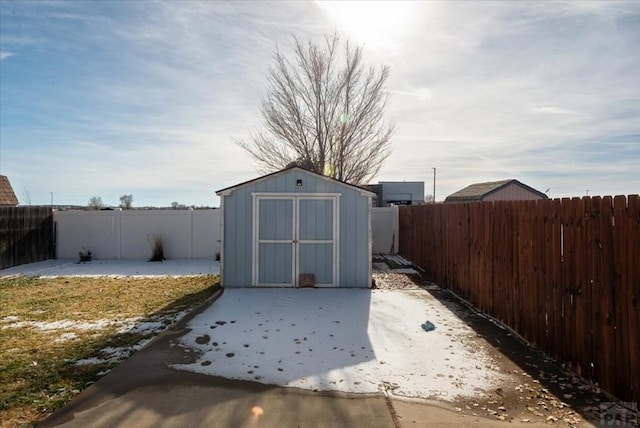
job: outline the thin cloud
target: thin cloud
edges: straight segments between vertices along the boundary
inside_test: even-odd
[[[0,51],[0,61],[7,59],[10,57],[14,56],[16,54],[6,51]]]
[[[567,115],[579,114],[579,113],[571,110],[558,107],[548,106],[539,106],[541,107],[536,107],[531,110],[536,113],[551,114],[559,114],[564,115],[569,114]]]
[[[430,100],[432,97],[431,91],[427,87],[418,88],[413,90],[408,91],[392,90],[388,90],[389,93],[398,95],[405,96],[415,97],[420,100]]]

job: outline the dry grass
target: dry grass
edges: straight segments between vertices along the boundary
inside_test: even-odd
[[[14,322],[31,321],[50,323],[62,321],[91,322],[102,320],[119,321],[136,316],[165,322],[178,312],[191,308],[203,301],[215,291],[218,281],[213,275],[200,277],[123,279],[103,278],[70,278],[41,279],[22,277],[0,279],[0,379],[0,427],[29,426],[45,418],[54,410],[60,407],[118,362],[110,361],[92,365],[76,366],[75,362],[80,359],[105,356],[100,351],[106,347],[128,347],[154,335],[148,332],[136,333],[118,332],[117,324],[97,329],[82,330],[72,325],[49,331],[28,326],[17,328],[8,327]],[[62,334],[75,335],[71,340],[63,340]]]

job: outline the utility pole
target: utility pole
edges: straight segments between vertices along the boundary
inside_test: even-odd
[[[435,205],[436,199],[436,169],[437,168],[433,167],[433,198],[432,203],[434,203]]]
[[[53,192],[50,192],[51,196],[51,204],[50,204],[53,209],[54,194]]]

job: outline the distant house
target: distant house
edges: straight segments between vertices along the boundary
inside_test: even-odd
[[[18,200],[7,177],[3,175],[0,175],[0,206],[18,206]]]
[[[418,205],[424,203],[424,182],[399,182],[383,181],[376,184],[370,184],[363,187],[376,194],[373,200],[373,206],[381,207],[385,207],[393,205]]]
[[[514,179],[500,181],[479,183],[473,184],[462,189],[450,195],[445,199],[445,203],[479,202],[480,201],[517,200],[525,200],[548,199],[547,195]]]

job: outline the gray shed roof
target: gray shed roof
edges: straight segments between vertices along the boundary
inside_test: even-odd
[[[465,202],[482,201],[487,196],[503,188],[512,183],[522,187],[540,196],[545,199],[548,199],[547,195],[514,179],[509,179],[500,181],[490,182],[476,183],[468,186],[448,196],[445,200],[445,202]]]
[[[0,206],[14,206],[18,205],[18,200],[7,177],[3,175],[0,175]]]
[[[298,166],[293,166],[250,180],[228,187],[216,191],[216,194],[221,196],[243,186],[260,181],[294,170],[299,170],[326,180],[339,183],[357,190],[366,194],[369,196],[377,196],[367,188],[358,186],[320,174]]]

